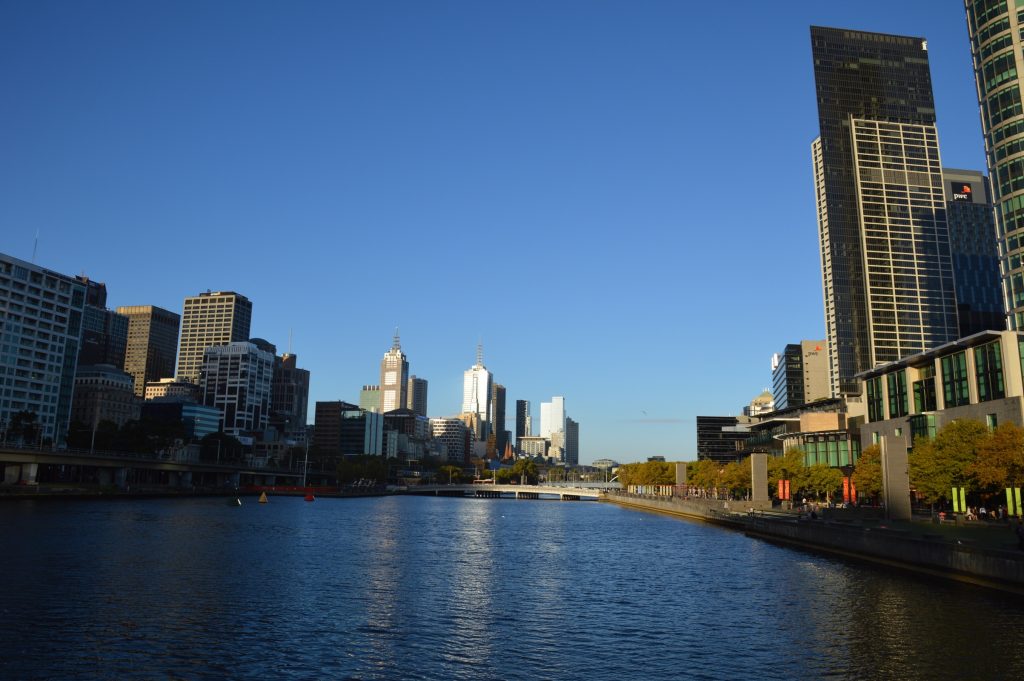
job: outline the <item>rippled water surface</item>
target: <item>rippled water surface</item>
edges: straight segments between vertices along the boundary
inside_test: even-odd
[[[6,502],[0,506],[0,679],[101,678],[609,679],[1018,678],[1024,673],[1024,601],[964,586],[917,579],[775,546],[722,529],[590,502],[390,498],[304,501],[290,497],[233,508],[215,499],[183,500]]]

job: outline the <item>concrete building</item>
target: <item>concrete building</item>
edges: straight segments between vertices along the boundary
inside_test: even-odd
[[[520,441],[521,455],[529,457],[547,457],[549,441],[545,438],[540,436],[524,436]]]
[[[748,406],[743,408],[744,415],[748,417],[755,417],[775,411],[774,401],[771,392],[766,388],[762,393],[752,399]]]
[[[505,424],[506,420],[506,390],[504,386],[496,383],[492,383],[490,414],[489,420],[491,425],[491,432],[495,437],[495,449],[499,456],[505,451],[507,441],[507,437]]]
[[[381,394],[379,385],[363,385],[360,393],[359,408],[365,411],[380,413],[381,409]]]
[[[866,421],[861,428],[861,438],[864,446],[884,443],[887,448],[906,453],[916,437],[932,437],[939,428],[956,419],[972,419],[993,427],[1007,421],[1024,427],[1024,390],[1021,355],[1024,350],[1024,334],[1016,331],[985,331],[901,360],[875,368],[861,375],[866,405]]]
[[[182,321],[176,378],[199,384],[206,349],[210,347],[248,341],[250,332],[252,304],[246,297],[234,292],[207,292],[185,299]]]
[[[221,413],[219,409],[202,405],[188,399],[171,396],[157,398],[146,401],[141,405],[141,417],[145,420],[166,423],[181,423],[184,429],[185,439],[198,442],[208,435],[219,432]]]
[[[746,416],[696,416],[697,444],[697,454],[698,460],[709,459],[721,463],[728,463],[738,460],[743,447],[749,434],[749,425],[755,420]]]
[[[119,369],[124,366],[128,339],[129,321],[127,317],[105,307],[107,294],[105,284],[81,276],[75,277],[87,287],[86,300],[83,317],[83,330],[78,362],[79,365],[112,365]]]
[[[121,428],[126,422],[139,420],[141,401],[135,396],[132,376],[113,365],[101,364],[95,365],[80,366],[76,372],[71,421],[91,427],[105,421],[112,422]]]
[[[832,396],[859,390],[856,374],[874,367],[956,339],[958,328],[949,235],[926,40],[919,38],[819,27],[810,28],[821,135],[812,143]]]
[[[568,417],[566,418],[565,445],[564,456],[566,465],[575,467],[579,465],[579,423]]]
[[[7,432],[13,417],[21,411],[35,414],[41,440],[63,443],[69,425],[74,384],[81,338],[86,292],[85,286],[73,277],[60,274],[13,257],[0,253],[0,432],[10,440],[18,437]]]
[[[564,432],[565,428],[565,401],[563,396],[554,396],[550,402],[541,402],[540,416],[541,420],[540,427],[540,435],[550,440],[553,433]]]
[[[407,392],[407,402],[406,407],[417,415],[426,417],[428,413],[428,380],[414,376],[409,376]]]
[[[177,352],[180,320],[179,314],[153,306],[124,306],[116,308],[117,313],[128,318],[127,340],[123,365],[125,370],[133,376],[136,396],[144,397],[146,386],[165,378],[173,378],[175,370],[175,357]]]
[[[304,438],[307,426],[308,401],[310,380],[310,371],[297,367],[297,355],[286,353],[274,358],[270,397],[270,423],[281,433],[291,439]]]
[[[451,463],[465,465],[469,463],[471,431],[461,420],[453,418],[430,418],[429,422],[433,439],[441,443],[444,449],[446,460]]]
[[[943,172],[943,184],[955,282],[959,328],[958,337],[965,337],[984,330],[1002,330],[1007,327],[1003,302],[993,204],[990,198],[988,178],[980,172],[945,168]]]
[[[407,395],[409,376],[409,364],[405,355],[401,349],[399,336],[396,330],[391,349],[385,353],[380,366],[380,411],[386,413],[406,406],[408,399]]]
[[[980,108],[988,171],[992,190],[992,201],[998,208],[994,215],[999,243],[1004,308],[1007,315],[1007,325],[998,327],[1014,330],[1024,327],[1024,108],[1021,97],[1022,78],[1024,74],[1024,41],[1020,35],[1024,22],[1016,3],[979,0],[964,0]]]
[[[389,458],[398,458],[404,460],[420,460],[430,452],[429,442],[432,438],[432,429],[429,419],[419,415],[408,409],[402,408],[383,414],[384,430],[384,451]]]
[[[483,364],[483,354],[482,345],[478,345],[476,363],[468,370],[464,372],[464,383],[462,407],[462,414],[474,413],[476,417],[472,424],[474,439],[478,441],[486,441],[490,431],[489,425],[492,375]]]
[[[825,340],[804,340],[799,343],[787,344],[782,352],[772,356],[772,396],[775,410],[781,410],[830,397],[831,391],[829,380],[827,344]]]
[[[153,400],[168,397],[192,400],[197,402],[201,400],[201,394],[200,387],[195,384],[186,382],[178,381],[173,378],[165,378],[149,383],[145,386],[144,397],[145,400]]]
[[[259,347],[254,342],[233,342],[228,344],[210,347],[205,350],[200,380],[202,399],[204,405],[220,409],[222,414],[222,431],[236,437],[263,433],[269,425],[270,399],[274,360],[274,354]]]

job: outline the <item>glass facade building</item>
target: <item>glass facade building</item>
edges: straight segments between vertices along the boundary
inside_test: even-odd
[[[812,145],[832,395],[859,392],[857,374],[881,363],[890,362],[957,338],[956,302],[926,40],[918,38],[812,26],[811,33],[820,134]]]

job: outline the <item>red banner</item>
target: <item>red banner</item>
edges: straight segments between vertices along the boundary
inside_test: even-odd
[[[777,495],[780,500],[785,500],[786,498],[785,493],[785,489],[784,480],[780,479],[778,482],[778,495]]]
[[[851,502],[851,478],[844,476],[843,479],[843,501],[847,503]]]
[[[790,486],[790,480],[784,480],[784,495],[785,493],[784,499],[789,500],[791,499]]]

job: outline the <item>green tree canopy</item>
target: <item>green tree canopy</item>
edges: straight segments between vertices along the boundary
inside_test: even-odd
[[[462,474],[462,469],[453,465],[444,465],[437,468],[435,480],[440,483],[457,483],[461,482]]]
[[[656,461],[626,464],[619,467],[618,472],[619,480],[624,486],[633,485],[668,485],[675,484],[675,472],[673,463]]]
[[[881,452],[879,445],[870,445],[862,450],[852,477],[857,490],[858,496],[877,498],[883,491],[881,464],[880,456]]]
[[[718,486],[721,473],[723,466],[715,461],[708,459],[704,459],[687,465],[687,481],[689,485],[694,487],[708,489]]]
[[[815,498],[831,498],[841,486],[843,477],[842,472],[823,463],[819,463],[806,468],[802,472],[799,489],[809,493]]]
[[[200,442],[200,459],[209,462],[232,463],[241,462],[244,452],[244,448],[240,441],[233,437],[221,432],[206,435]]]
[[[752,479],[750,457],[748,456],[741,461],[728,463],[724,466],[719,480],[720,484],[726,488],[731,494],[741,495],[749,492],[752,487]]]
[[[940,429],[933,440],[922,438],[916,439],[909,457],[909,469],[910,481],[920,499],[932,503],[948,497],[953,487],[969,487],[974,479],[970,467],[976,460],[978,447],[990,436],[987,427],[978,421],[963,419],[950,422]]]
[[[525,473],[527,484],[536,484],[538,477],[538,469],[536,463],[528,457],[524,457],[516,460],[511,469],[513,477],[516,481],[520,481]]]
[[[336,471],[339,485],[344,485],[359,481],[371,481],[377,484],[385,484],[388,476],[388,468],[385,460],[382,456],[368,455],[348,456],[337,464]]]
[[[979,443],[976,450],[977,459],[966,467],[967,473],[974,477],[980,487],[992,491],[1007,487],[1019,486],[1024,480],[1024,430],[1013,423],[1008,422],[999,425],[990,435]]]

